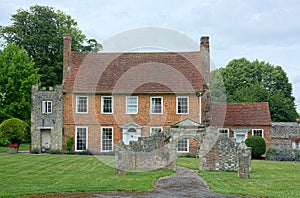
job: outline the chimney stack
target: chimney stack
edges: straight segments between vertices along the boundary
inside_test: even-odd
[[[209,51],[209,37],[207,36],[202,36],[200,40],[200,48],[203,48]]]
[[[210,72],[210,59],[209,42],[209,37],[207,36],[202,36],[200,40],[200,45],[201,63],[201,69],[202,75],[204,82],[204,84],[208,86],[209,89]]]
[[[72,39],[71,34],[63,34],[63,47],[64,45],[63,52],[63,84],[64,82],[66,73],[69,65],[71,53],[71,49]]]
[[[209,124],[211,117],[210,112],[211,106],[210,87],[210,60],[209,41],[209,37],[207,36],[202,36],[200,40],[200,57],[201,69],[201,73],[203,81],[203,94],[202,98],[203,98],[201,106],[202,112],[201,112],[203,116],[202,117],[201,123],[205,122],[205,125],[209,125]]]

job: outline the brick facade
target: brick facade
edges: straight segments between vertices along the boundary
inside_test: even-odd
[[[194,120],[199,120],[199,99],[195,94],[185,95],[189,97],[189,114],[176,114],[176,94],[160,95],[138,95],[138,114],[126,114],[126,95],[113,95],[114,107],[114,114],[101,114],[101,96],[108,96],[106,95],[78,94],[64,94],[64,130],[65,136],[74,136],[75,128],[77,126],[83,126],[88,127],[88,139],[89,141],[88,146],[89,150],[93,150],[95,152],[100,151],[101,141],[100,135],[101,127],[113,127],[113,142],[115,146],[122,138],[122,129],[120,127],[128,123],[135,123],[142,126],[142,137],[150,136],[150,127],[162,127],[165,131],[169,126],[187,118]],[[150,114],[150,96],[163,96],[163,114]],[[88,114],[80,114],[76,113],[76,96],[88,96]]]

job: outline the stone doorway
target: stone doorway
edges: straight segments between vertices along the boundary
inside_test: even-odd
[[[41,137],[40,135],[41,139],[41,146],[43,152],[43,148],[45,152],[50,150],[51,142],[51,129],[40,129]]]

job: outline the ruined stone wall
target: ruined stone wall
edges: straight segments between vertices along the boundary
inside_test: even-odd
[[[292,146],[292,142],[293,142],[295,138],[300,138],[300,127],[298,123],[294,122],[275,122],[273,123],[272,124],[271,148],[291,148]]]
[[[149,170],[158,169],[162,168],[175,169],[177,155],[176,157],[176,148],[170,148],[171,144],[168,144],[170,136],[168,132],[164,130],[164,132],[156,134],[152,136],[148,137],[140,137],[138,142],[130,142],[130,144],[126,145],[121,142],[116,145],[115,152],[115,168],[117,172],[122,173],[126,173],[126,171],[142,171]]]
[[[200,152],[199,156],[200,160],[199,165],[199,170],[237,170],[238,166],[237,144],[235,140],[235,139],[230,138],[225,134],[221,134],[211,128],[207,128],[206,135],[200,148]]]
[[[128,145],[124,145],[122,142],[117,145],[115,151],[115,158],[116,164],[115,168],[117,172],[124,173],[129,170],[134,171],[164,168],[174,169],[175,167],[177,155],[176,148],[178,140],[182,138],[192,138],[197,141],[200,146],[199,159],[199,170],[218,170],[222,171],[227,170],[238,170],[238,156],[237,149],[238,145],[234,139],[229,137],[225,134],[221,134],[211,127],[207,128],[206,129],[200,126],[174,126],[165,131],[149,137],[142,137],[136,142],[132,142]]]

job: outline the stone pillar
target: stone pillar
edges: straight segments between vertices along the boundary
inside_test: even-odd
[[[241,178],[250,178],[251,162],[251,147],[247,147],[247,145],[243,142],[241,142],[237,149],[238,155],[238,177]]]

